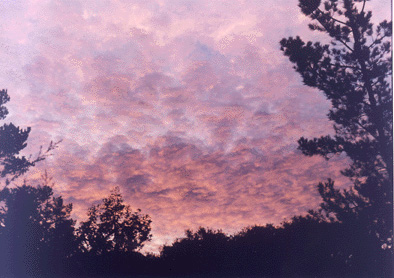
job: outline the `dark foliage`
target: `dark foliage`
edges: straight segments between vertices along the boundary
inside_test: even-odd
[[[164,246],[161,253],[161,257],[163,260],[166,268],[165,273],[173,275],[203,273],[207,274],[208,273],[212,274],[222,272],[225,261],[229,238],[225,234],[220,231],[214,231],[209,229],[201,228],[196,232],[194,233],[190,230],[186,230],[186,238],[180,239],[173,243],[172,246]]]
[[[351,159],[352,163],[348,169],[343,170],[342,174],[348,177],[354,182],[354,186],[348,190],[336,189],[332,180],[320,183],[318,188],[323,200],[319,216],[323,220],[329,222],[339,221],[356,240],[344,245],[350,248],[342,249],[343,257],[342,262],[355,269],[365,269],[366,265],[376,271],[374,275],[391,273],[392,262],[384,264],[393,254],[393,143],[392,139],[391,40],[392,29],[391,23],[384,21],[375,27],[370,21],[373,13],[365,11],[366,0],[324,1],[321,6],[319,1],[300,1],[300,6],[303,13],[311,18],[313,23],[308,26],[312,29],[328,34],[332,40],[330,45],[302,41],[299,37],[284,39],[280,42],[282,51],[295,64],[294,68],[299,72],[307,86],[316,88],[323,92],[332,105],[328,117],[334,122],[335,136],[323,136],[319,138],[309,139],[302,138],[298,141],[300,150],[307,156],[320,155],[327,159],[337,154],[344,153]]]
[[[27,158],[19,154],[27,145],[27,141],[30,131],[30,127],[24,130],[10,123],[0,127],[0,176],[6,179],[5,185],[0,191],[0,276],[13,277],[21,277],[37,275],[53,271],[58,271],[62,268],[66,258],[75,250],[74,241],[74,221],[70,219],[71,205],[64,205],[62,197],[53,197],[53,192],[47,176],[43,179],[44,184],[34,187],[25,183],[21,186],[9,187],[10,182],[26,172],[31,166],[47,157],[57,144],[51,143],[45,152],[40,151],[35,159]],[[10,99],[6,90],[0,90],[0,119],[6,118],[8,111],[5,105]]]
[[[145,242],[150,240],[151,222],[149,215],[141,215],[139,208],[136,212],[132,212],[130,206],[124,204],[118,187],[116,187],[108,198],[104,198],[101,204],[90,207],[88,214],[89,218],[88,221],[82,222],[78,232],[79,239],[81,243],[80,248],[82,252],[89,252],[99,255],[111,252],[130,252],[141,249]]]
[[[78,242],[78,250],[75,250],[75,254],[66,260],[67,268],[66,274],[78,277],[83,276],[92,277],[103,276],[108,277],[128,275],[132,275],[154,273],[154,269],[157,269],[158,263],[153,257],[145,256],[137,252],[143,247],[144,243],[151,239],[150,228],[151,221],[149,216],[141,214],[141,209],[133,212],[129,205],[124,204],[119,188],[117,186],[111,193],[109,197],[103,199],[101,204],[93,206],[89,209],[87,221],[82,222],[75,235]]]
[[[7,187],[0,192],[0,202],[2,202],[0,209],[0,238],[1,254],[0,267],[3,275],[21,277],[47,274],[64,270],[66,258],[72,255],[76,248],[76,241],[74,235],[74,226],[75,222],[70,218],[70,213],[72,209],[71,204],[65,205],[61,197],[54,197],[52,188],[47,185],[39,185],[34,187],[30,185],[25,184],[12,188]]]
[[[21,156],[20,153],[27,145],[26,141],[27,141],[31,128],[22,129],[13,124],[9,124],[5,124],[0,127],[0,175],[2,178],[7,177],[6,184],[23,174],[27,172],[27,170],[38,162],[44,160],[57,145],[59,142],[55,143],[51,142],[47,149],[44,151],[41,149],[36,158]],[[0,120],[5,119],[8,114],[8,109],[4,106],[10,99],[6,90],[0,90]]]
[[[34,162],[29,161],[26,157],[22,156],[18,156],[20,151],[26,147],[26,141],[30,132],[30,128],[23,130],[11,123],[9,124],[5,124],[0,127],[0,161],[1,169],[0,173],[1,177],[11,174],[11,175],[18,176],[26,172],[29,167],[34,165]],[[5,119],[8,114],[8,109],[4,106],[10,99],[6,90],[0,90],[0,119]]]
[[[375,269],[369,265],[363,265],[349,254],[354,251],[366,257],[374,254],[364,252],[365,248],[371,249],[368,245],[374,244],[370,239],[369,235],[364,234],[347,225],[337,222],[331,223],[322,221],[318,216],[309,215],[295,217],[279,226],[267,225],[246,228],[236,235],[228,236],[219,231],[201,228],[196,232],[186,231],[186,237],[175,241],[171,246],[164,246],[161,253],[161,257],[153,264],[160,274],[169,276],[182,276],[189,275],[201,277],[205,275],[213,275],[213,277],[377,277]],[[378,257],[383,260],[388,258]],[[386,259],[385,264],[389,263]]]
[[[66,263],[67,267],[65,272],[59,273],[64,277],[128,277],[136,275],[155,274],[155,272],[158,268],[158,264],[154,259],[136,252],[117,252],[113,251],[98,255],[93,253],[78,253],[67,260]]]
[[[147,257],[135,251],[142,247],[143,243],[150,239],[150,220],[148,216],[139,214],[139,211],[132,213],[128,205],[124,205],[118,189],[114,190],[111,195],[103,200],[103,204],[96,206],[95,214],[89,213],[90,217],[87,222],[83,222],[77,232],[74,228],[76,223],[69,217],[72,209],[72,204],[65,205],[61,197],[54,197],[50,180],[45,175],[42,185],[32,186],[25,184],[21,186],[7,187],[0,192],[0,243],[0,277],[50,277],[87,276],[94,277],[104,275],[125,275],[154,273],[153,269],[160,263],[152,257]]]

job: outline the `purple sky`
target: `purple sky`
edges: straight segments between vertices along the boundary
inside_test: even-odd
[[[132,1],[1,1],[0,38],[0,88],[7,88],[11,98],[9,105],[10,115],[7,120],[23,127],[32,126],[27,153],[36,153],[40,145],[46,145],[52,140],[63,140],[53,156],[31,171],[26,177],[34,180],[46,169],[56,182],[55,192],[74,204],[73,218],[85,220],[87,208],[109,194],[112,187],[119,185],[127,203],[153,218],[153,240],[145,250],[158,251],[159,246],[181,236],[186,228],[197,229],[200,225],[233,233],[249,225],[271,223],[278,224],[285,219],[317,207],[320,201],[316,187],[318,182],[329,177],[334,178],[339,185],[346,186],[346,182],[338,171],[346,165],[346,157],[337,157],[328,162],[318,157],[306,158],[296,149],[299,136],[314,137],[333,133],[332,124],[325,118],[330,106],[321,93],[302,85],[301,79],[279,49],[279,41],[284,37],[300,35],[307,40],[323,40],[325,36],[307,30],[309,20],[300,13],[296,1],[285,0],[269,1],[156,0]],[[379,19],[390,19],[391,2],[386,0],[367,5]]]

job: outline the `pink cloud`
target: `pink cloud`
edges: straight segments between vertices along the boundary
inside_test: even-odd
[[[33,126],[27,153],[35,152],[41,144],[54,140],[64,139],[55,155],[37,167],[30,175],[34,178],[46,167],[57,181],[56,190],[74,204],[74,216],[83,219],[89,206],[109,194],[111,187],[120,185],[127,201],[152,216],[154,240],[151,250],[182,235],[184,229],[204,225],[233,232],[251,224],[278,223],[285,218],[317,206],[320,200],[316,188],[317,182],[332,176],[344,187],[348,182],[340,177],[339,170],[347,165],[346,158],[338,157],[331,162],[302,156],[297,150],[297,139],[302,136],[313,137],[333,133],[331,124],[326,118],[329,106],[324,97],[315,90],[305,87],[279,49],[279,39],[302,34],[306,39],[321,40],[323,36],[308,31],[306,18],[301,15],[294,1],[280,0],[274,4],[258,0],[244,1],[175,0],[171,1],[75,1],[66,2],[46,1],[28,1],[4,5],[5,11],[1,19],[0,56],[5,65],[0,71],[0,80],[11,96],[9,120],[22,126]],[[387,14],[387,5],[374,3],[380,17]]]

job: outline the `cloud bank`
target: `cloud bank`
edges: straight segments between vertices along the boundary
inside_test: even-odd
[[[233,233],[248,225],[280,222],[284,219],[316,207],[320,201],[316,188],[318,182],[330,177],[345,187],[347,182],[338,171],[348,165],[345,157],[337,157],[328,162],[318,157],[304,157],[297,149],[297,141],[300,136],[314,137],[333,133],[332,124],[325,118],[330,105],[319,92],[304,86],[279,49],[280,38],[301,34],[305,39],[320,40],[325,38],[307,30],[307,19],[302,16],[294,1],[212,1],[164,0],[136,1],[76,1],[14,1],[1,3],[4,14],[1,20],[0,53],[1,62],[0,81],[4,88],[8,88],[11,98],[9,120],[19,125],[32,127],[28,151],[34,153],[39,146],[51,140],[63,140],[55,154],[29,174],[34,178],[46,168],[55,179],[57,192],[74,204],[74,217],[84,219],[88,207],[108,194],[113,186],[119,185],[127,202],[152,216],[154,240],[147,249],[156,251],[161,244],[170,243],[186,229],[207,226]],[[374,4],[379,16],[389,18],[386,5]]]

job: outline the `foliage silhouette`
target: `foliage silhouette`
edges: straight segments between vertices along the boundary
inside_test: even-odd
[[[62,267],[66,257],[75,249],[74,242],[74,221],[70,219],[71,205],[64,205],[62,197],[53,197],[53,193],[48,176],[44,177],[43,184],[36,187],[29,185],[25,181],[22,186],[8,187],[12,181],[24,173],[38,162],[44,160],[58,144],[51,142],[46,151],[41,150],[35,158],[21,156],[20,152],[27,146],[27,141],[31,128],[22,129],[10,123],[0,127],[0,176],[5,179],[5,186],[0,191],[0,275],[23,277],[27,275],[34,275],[57,270]],[[3,88],[0,92],[0,120],[5,119],[8,114],[8,110],[4,105],[11,99]],[[54,260],[55,256],[59,260]]]
[[[50,154],[52,150],[56,148],[59,142],[55,143],[52,141],[44,152],[41,148],[36,158],[26,157],[19,154],[27,145],[26,141],[27,141],[31,128],[22,129],[11,123],[0,126],[0,177],[9,177],[6,181],[7,186],[14,179],[27,172],[27,170],[38,162],[43,160]],[[4,89],[0,91],[0,120],[5,119],[8,114],[8,109],[4,106],[10,99],[7,90]]]
[[[66,258],[72,255],[75,251],[77,246],[74,234],[74,228],[75,222],[70,217],[72,206],[71,204],[65,205],[63,201],[62,197],[54,197],[52,187],[44,182],[42,185],[32,186],[25,183],[21,186],[17,186],[12,188],[8,187],[4,188],[0,193],[0,200],[1,204],[0,211],[0,244],[2,247],[0,265],[1,263],[2,274],[14,275],[17,277],[21,277],[47,274],[64,270]]]
[[[80,248],[82,252],[90,252],[98,255],[110,252],[130,252],[141,249],[146,241],[151,240],[151,218],[147,215],[142,215],[140,209],[133,213],[130,206],[124,204],[119,188],[117,186],[111,193],[109,197],[103,199],[102,203],[91,207],[88,212],[89,220],[82,222],[78,232],[80,243]]]
[[[226,248],[229,238],[220,230],[216,231],[200,227],[198,231],[194,232],[190,230],[185,231],[186,238],[178,239],[170,246],[163,246],[161,253],[161,258],[163,259],[166,266],[165,273],[170,274],[178,274],[208,273],[213,274],[221,271],[225,261]]]
[[[334,122],[335,136],[324,136],[312,139],[300,138],[298,142],[300,150],[307,156],[320,155],[327,159],[337,154],[344,153],[352,160],[350,167],[341,172],[355,183],[348,191],[335,188],[333,180],[329,180],[318,185],[319,192],[323,200],[320,212],[321,219],[331,222],[338,221],[348,226],[347,232],[358,230],[362,235],[369,235],[367,242],[375,242],[360,254],[350,250],[347,256],[353,259],[346,261],[349,266],[358,262],[359,266],[366,265],[373,269],[388,267],[381,264],[378,252],[384,252],[388,256],[392,256],[393,228],[393,151],[392,130],[391,53],[391,22],[384,21],[374,27],[371,21],[372,12],[365,12],[366,0],[325,1],[321,6],[320,1],[300,0],[299,5],[303,13],[312,19],[313,23],[309,25],[310,29],[326,33],[331,37],[331,45],[301,41],[300,37],[284,39],[280,42],[282,51],[288,57],[302,77],[305,85],[316,88],[323,92],[332,105],[328,117]],[[366,252],[370,253],[369,258],[361,259]],[[384,273],[392,273],[388,268]]]
[[[247,274],[251,275],[262,274],[268,276],[280,274],[280,264],[281,250],[278,244],[278,228],[270,224],[263,226],[256,226],[244,228],[242,231],[232,237],[230,243],[230,256],[227,260],[236,262],[236,264],[232,263],[228,266],[231,270],[232,273],[236,273],[239,275],[243,275]]]
[[[242,277],[246,276],[267,277],[352,277],[362,273],[346,265],[343,251],[347,246],[354,247],[354,242],[359,239],[347,238],[352,235],[345,230],[345,226],[339,222],[331,223],[322,221],[319,217],[311,215],[294,217],[278,226],[270,224],[245,228],[240,232],[232,236],[228,236],[219,231],[201,228],[196,232],[186,231],[186,237],[175,241],[172,245],[163,247],[159,263],[155,263],[156,268],[161,269],[160,274],[169,276],[178,275],[182,276],[187,275],[214,275],[214,277]],[[361,244],[360,249],[366,246]],[[348,240],[353,241],[347,245]]]

